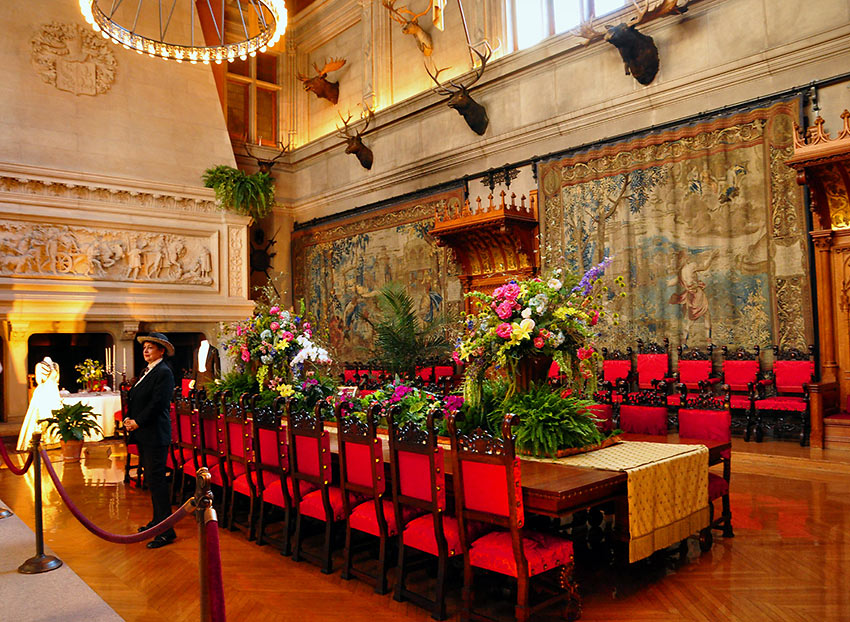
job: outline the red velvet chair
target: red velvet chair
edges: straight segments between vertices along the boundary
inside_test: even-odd
[[[251,421],[247,415],[255,411],[255,397],[244,394],[240,397],[238,404],[230,402],[223,402],[223,413],[224,421],[226,481],[228,486],[230,500],[226,524],[231,531],[235,528],[241,528],[247,533],[249,540],[255,539],[255,512],[258,501],[255,487],[253,434]],[[247,497],[249,505],[248,513],[245,521],[235,520],[236,493]]]
[[[633,348],[628,347],[625,353],[618,350],[610,351],[606,348],[601,349],[603,358],[601,389],[595,395],[596,401],[603,403],[620,403],[623,395],[633,380],[632,359]]]
[[[701,394],[709,391],[711,386],[720,382],[720,378],[714,374],[713,369],[712,355],[714,346],[710,344],[705,353],[698,348],[684,348],[680,345],[677,349],[678,355],[677,369],[672,378],[676,392],[667,396],[667,406],[679,407],[697,400]]]
[[[120,426],[122,438],[124,442],[126,453],[124,472],[124,482],[128,484],[131,480],[130,475],[130,470],[135,470],[136,487],[141,489],[143,471],[140,460],[138,444],[129,442],[128,434],[122,423]],[[122,422],[127,417],[128,409],[128,393],[133,385],[125,380],[119,385],[119,389],[121,402],[121,412],[120,416]],[[133,464],[133,458],[135,458],[135,464]]]
[[[293,560],[298,561],[305,558],[319,565],[324,575],[332,572],[332,548],[336,525],[345,518],[341,488],[332,484],[330,441],[328,433],[324,428],[322,409],[329,407],[325,401],[318,401],[313,412],[294,410],[287,402],[287,431],[288,437],[292,502],[296,512]],[[324,538],[321,553],[316,553],[303,548],[303,521],[304,517],[324,523]]]
[[[665,338],[662,344],[654,343],[645,344],[642,339],[637,340],[638,351],[637,352],[635,373],[638,392],[662,392],[666,395],[672,387],[670,370],[669,339]]]
[[[387,549],[391,538],[395,538],[406,523],[414,514],[412,508],[402,506],[400,515],[396,514],[392,500],[386,498],[386,479],[382,441],[377,435],[377,423],[382,407],[377,402],[367,411],[366,422],[353,414],[342,414],[342,409],[338,409],[338,432],[340,459],[340,486],[346,524],[344,561],[342,579],[350,579],[352,575],[372,583],[377,594],[387,593]],[[353,557],[356,550],[373,547],[373,537],[378,539],[377,569],[374,575],[354,566]],[[359,546],[355,546],[353,531],[368,536]]]
[[[194,467],[193,418],[195,418],[195,391],[190,391],[189,395],[185,396],[180,392],[173,405],[172,414],[172,441],[167,462],[167,466],[172,469],[172,485],[171,494],[172,502],[179,503],[179,498],[183,493],[186,475],[190,475],[194,478],[195,471]]]
[[[189,396],[189,392],[194,388],[192,379],[187,377],[181,378],[180,392],[184,398]]]
[[[464,556],[463,608],[461,619],[469,620],[474,602],[473,567],[516,578],[517,596],[515,615],[518,622],[525,622],[532,612],[566,599],[571,599],[576,613],[580,610],[579,596],[572,575],[574,564],[572,542],[561,537],[525,529],[521,485],[520,462],[515,456],[512,426],[518,424],[518,416],[508,413],[503,420],[501,439],[479,428],[467,435],[459,433],[456,424],[457,412],[448,415],[448,425],[452,451],[454,488],[461,546]],[[474,539],[469,529],[472,520],[494,526],[495,530]],[[540,584],[533,594],[555,594],[542,602],[530,603],[530,584],[532,580]]]
[[[696,439],[731,441],[731,415],[724,399],[704,397],[688,407],[679,409],[679,440]],[[731,511],[729,494],[731,474],[731,449],[722,452],[723,476],[709,471],[708,482],[710,509],[710,527],[714,529],[722,529],[724,537],[734,537],[731,519]],[[718,498],[722,499],[722,514],[716,520],[713,502]],[[706,548],[711,546],[711,537],[709,532],[706,543],[701,543]]]
[[[433,619],[442,620],[446,618],[445,594],[448,559],[461,553],[457,519],[446,515],[446,500],[444,452],[437,444],[433,415],[428,413],[424,430],[411,423],[399,425],[392,411],[387,416],[389,438],[392,492],[396,517],[402,515],[406,508],[422,514],[406,523],[398,538],[399,557],[394,599],[400,601],[407,599],[430,611]],[[426,560],[436,556],[437,572],[433,600],[407,587],[407,574],[409,563],[408,547],[426,553]]]
[[[772,370],[767,377],[756,383],[757,396],[754,402],[755,418],[755,433],[756,441],[762,441],[764,412],[772,412],[776,419],[774,426],[774,436],[789,432],[798,434],[801,447],[808,444],[810,430],[809,425],[810,414],[809,385],[814,379],[815,368],[814,363],[814,346],[809,346],[807,353],[794,348],[783,350],[774,345],[774,362]],[[799,425],[787,419],[790,415],[799,419]]]
[[[291,528],[294,517],[294,507],[292,499],[292,480],[288,476],[290,466],[286,425],[285,405],[286,401],[282,398],[278,398],[272,407],[252,408],[252,417],[255,455],[253,476],[258,505],[257,544],[262,545],[267,541],[277,544],[283,555],[291,555]],[[279,538],[269,536],[266,532],[268,511],[273,507],[279,508],[284,512],[283,528]],[[301,492],[305,495],[316,489],[313,485],[302,482]],[[246,486],[238,479],[234,484],[234,491]]]
[[[209,471],[212,483],[221,491],[215,498],[220,501],[220,515],[225,517],[228,506],[228,483],[226,478],[224,425],[224,421],[220,399],[226,400],[228,396],[228,391],[213,399],[207,399],[206,392],[202,390],[196,393],[196,418],[197,426],[195,431],[196,443],[192,468],[187,464],[183,470],[194,478],[198,468],[205,466]]]
[[[626,395],[623,403],[619,405],[619,416],[618,427],[627,433],[644,434],[666,436],[668,431],[668,412],[666,404],[666,396],[657,392],[650,391],[633,393]]]
[[[745,441],[749,441],[751,436],[754,412],[755,385],[760,376],[759,346],[754,347],[753,352],[749,352],[743,348],[739,348],[735,353],[730,353],[727,346],[722,346],[722,380],[721,391],[728,395],[729,402],[732,414],[732,430],[743,430]],[[743,412],[743,417],[735,417],[735,411]]]

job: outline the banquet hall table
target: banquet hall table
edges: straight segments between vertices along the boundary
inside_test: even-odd
[[[121,401],[119,392],[98,392],[92,393],[85,392],[80,393],[61,395],[63,404],[81,403],[91,406],[103,434],[94,433],[86,436],[85,441],[98,441],[104,438],[113,436],[115,432],[115,414],[121,412]]]

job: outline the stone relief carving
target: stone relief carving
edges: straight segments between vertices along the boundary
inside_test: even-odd
[[[94,96],[107,92],[114,81],[117,66],[117,62],[106,41],[91,30],[79,24],[62,23],[55,21],[45,25],[31,38],[32,54],[32,62],[43,81],[54,86],[58,89],[80,95]]]
[[[242,238],[244,233],[244,229],[231,228],[229,231],[229,296],[243,296],[242,279],[243,266],[242,257]]]
[[[12,276],[29,278],[79,278],[127,282],[148,282],[205,285],[213,285],[212,262],[208,239],[161,233],[107,230],[63,225],[6,222],[0,223],[0,276]]]
[[[99,201],[132,206],[134,210],[143,209],[163,209],[189,212],[212,213],[218,209],[214,200],[202,200],[183,196],[158,194],[123,190],[100,186],[79,184],[68,182],[55,182],[18,176],[0,174],[0,191],[83,200]]]

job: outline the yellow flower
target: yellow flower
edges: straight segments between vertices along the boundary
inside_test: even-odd
[[[567,314],[567,308],[563,307],[558,307],[554,312],[554,316],[559,320],[563,320],[566,318]]]
[[[519,341],[530,338],[530,335],[535,326],[535,321],[529,318],[527,319],[523,319],[519,324],[515,323],[512,324],[512,328],[511,341]]]
[[[294,394],[294,390],[292,386],[287,384],[283,384],[278,387],[278,391],[282,397],[286,398],[291,396]]]

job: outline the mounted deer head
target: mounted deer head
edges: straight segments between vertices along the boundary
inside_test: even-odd
[[[243,144],[247,156],[255,160],[255,162],[260,172],[270,174],[275,163],[289,151],[290,141],[285,145],[279,141],[277,143],[277,154],[271,159],[256,154],[252,149],[253,146],[247,141],[247,135],[243,135]]]
[[[472,130],[480,135],[484,134],[490,122],[485,108],[474,100],[467,90],[480,79],[493,52],[489,42],[485,41],[486,53],[482,54],[475,46],[468,46],[477,55],[481,62],[472,80],[466,85],[456,83],[450,80],[447,85],[439,82],[438,75],[447,68],[437,69],[433,74],[426,63],[425,67],[428,74],[437,86],[432,88],[437,94],[450,96],[446,102],[449,107],[458,111]]]
[[[398,0],[382,0],[383,6],[389,10],[392,19],[402,25],[402,32],[413,36],[419,49],[426,57],[431,55],[433,51],[433,42],[430,34],[422,29],[418,22],[418,18],[423,16],[431,10],[433,3],[429,1],[427,8],[422,13],[415,13],[406,7],[395,8],[395,5]]]
[[[367,107],[362,118],[366,121],[361,131],[357,131],[348,125],[351,119],[351,113],[344,119],[339,111],[338,113],[343,123],[343,128],[337,127],[338,135],[346,141],[346,154],[354,154],[362,166],[368,170],[371,169],[373,162],[373,152],[363,144],[361,137],[368,127],[374,117],[374,113],[371,108]]]
[[[678,0],[661,0],[652,11],[648,11],[649,0],[646,0],[642,9],[636,0],[631,0],[639,14],[627,23],[621,23],[615,26],[606,26],[606,32],[595,30],[592,24],[595,16],[592,12],[576,32],[587,40],[586,44],[601,37],[617,48],[625,65],[626,75],[632,75],[641,85],[648,85],[655,79],[659,65],[658,50],[651,37],[640,32],[635,28],[640,24],[655,18],[670,14],[681,14],[687,10],[686,5],[677,6]]]
[[[339,95],[339,87],[338,82],[330,82],[325,78],[329,73],[338,70],[346,64],[346,59],[330,59],[321,70],[316,63],[312,64],[318,75],[309,78],[301,74],[297,74],[298,79],[302,82],[306,91],[310,91],[315,93],[317,97],[326,99],[336,106]]]

